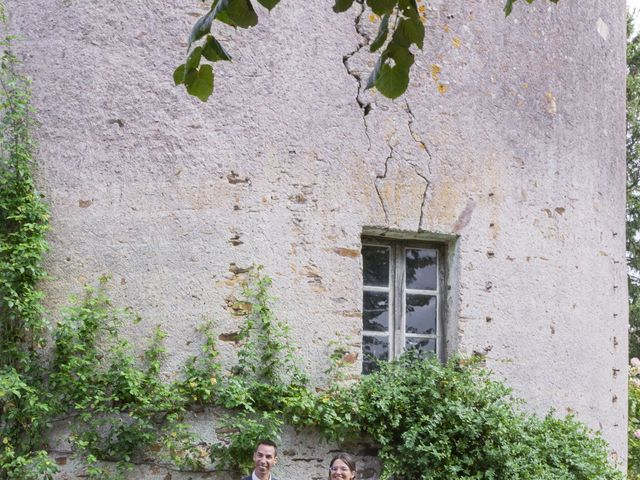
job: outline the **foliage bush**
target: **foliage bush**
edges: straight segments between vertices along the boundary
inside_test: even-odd
[[[179,379],[169,382],[160,377],[164,334],[157,328],[140,360],[134,348],[117,334],[121,322],[137,320],[131,313],[112,308],[101,284],[77,300],[51,332],[52,343],[49,362],[41,355],[47,333],[37,282],[45,278],[40,259],[46,248],[47,212],[33,183],[28,85],[15,69],[15,59],[5,52],[0,67],[2,129],[0,153],[0,479],[50,479],[58,469],[47,453],[47,431],[59,421],[71,422],[72,430],[69,439],[76,456],[84,462],[88,479],[123,478],[132,462],[154,463],[192,471],[220,468],[246,471],[256,439],[267,436],[277,439],[285,423],[299,428],[312,427],[333,441],[366,435],[378,444],[384,470],[380,478],[546,480],[609,480],[623,477],[608,461],[605,442],[572,418],[559,419],[550,414],[542,420],[523,411],[505,387],[472,362],[452,358],[445,366],[434,360],[409,357],[381,365],[379,371],[352,384],[336,381],[318,393],[297,366],[287,327],[274,316],[269,292],[270,280],[256,270],[250,277],[243,294],[248,307],[237,364],[231,371],[224,371],[219,363],[213,326],[209,323],[202,326],[202,352],[187,361]],[[186,419],[190,409],[208,406],[227,413],[214,420],[218,440],[212,445],[203,444],[194,436]],[[340,378],[341,355],[336,355],[334,373]]]
[[[187,362],[182,378],[168,384],[159,378],[162,334],[158,330],[144,353],[144,362],[139,365],[129,344],[117,336],[117,327],[129,314],[112,309],[101,290],[88,290],[55,329],[52,364],[46,375],[49,392],[48,409],[33,412],[28,409],[12,410],[22,417],[37,416],[43,424],[60,416],[76,418],[71,440],[78,456],[86,462],[89,479],[119,478],[126,473],[127,463],[141,458],[190,470],[206,470],[212,461],[216,468],[247,471],[255,441],[264,437],[278,438],[284,424],[318,429],[326,438],[338,441],[367,435],[377,444],[384,469],[381,478],[462,479],[615,479],[623,477],[607,460],[606,444],[573,418],[558,419],[550,415],[542,419],[523,412],[504,385],[491,379],[488,373],[471,361],[452,359],[445,366],[433,359],[405,358],[380,365],[380,370],[350,385],[338,384],[319,393],[313,392],[302,374],[293,366],[285,327],[273,318],[266,291],[270,282],[262,276],[254,278],[257,288],[244,291],[253,305],[237,369],[224,373],[218,363],[210,325],[204,331],[203,353]],[[227,413],[215,420],[219,442],[205,447],[191,434],[184,417],[189,407],[207,405],[225,409]],[[12,463],[3,460],[4,478],[22,478]],[[15,389],[25,395],[33,388],[14,377]],[[117,469],[106,468],[100,461],[118,461]],[[267,371],[256,366],[265,365],[264,358],[274,359]],[[42,450],[25,459],[45,459]],[[278,345],[267,349],[264,342]]]
[[[626,89],[626,162],[627,181],[626,190],[626,244],[628,271],[629,309],[629,358],[640,357],[640,243],[638,239],[640,235],[640,35],[634,34],[635,24],[632,16],[627,12],[627,33],[626,56],[627,66]]]
[[[43,345],[47,327],[40,302],[42,295],[36,284],[46,276],[40,263],[41,257],[46,248],[45,235],[48,223],[48,212],[35,188],[32,173],[33,144],[30,135],[30,106],[27,80],[15,74],[16,60],[7,49],[8,41],[3,41],[4,51],[0,59],[0,222],[0,437],[2,441],[0,453],[0,478],[33,479],[49,475],[56,467],[43,449],[40,433],[46,426],[51,407],[38,360],[37,349]]]
[[[640,359],[633,357],[631,361],[629,376],[628,409],[629,422],[628,426],[628,480],[640,480]]]
[[[559,419],[551,413],[542,419],[521,410],[518,401],[514,401],[508,388],[492,379],[485,370],[461,360],[451,360],[444,366],[435,361],[407,358],[381,366],[380,371],[365,378],[354,387],[359,406],[359,425],[381,445],[380,454],[385,471],[382,477],[419,478],[426,480],[459,479],[611,479],[623,477],[608,462],[605,442],[589,433],[585,426],[571,417]]]

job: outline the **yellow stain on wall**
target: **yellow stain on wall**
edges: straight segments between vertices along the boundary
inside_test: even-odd
[[[465,198],[459,185],[451,179],[445,179],[433,187],[432,197],[425,213],[425,219],[430,223],[438,225],[445,225],[452,226],[461,210],[464,206]]]
[[[439,80],[439,76],[441,72],[441,68],[439,65],[435,64],[431,64],[431,76],[434,81],[438,81]]]
[[[547,112],[552,115],[555,115],[557,112],[557,106],[555,97],[552,92],[548,91],[545,95],[545,101]]]

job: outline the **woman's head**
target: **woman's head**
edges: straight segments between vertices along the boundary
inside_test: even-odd
[[[356,474],[356,463],[353,457],[346,453],[339,453],[331,459],[329,475],[329,480],[355,480]]]

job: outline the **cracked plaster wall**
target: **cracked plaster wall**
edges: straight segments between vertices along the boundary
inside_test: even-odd
[[[393,103],[361,87],[376,59],[365,49],[377,26],[355,5],[347,14],[333,15],[330,1],[299,2],[285,0],[253,30],[223,33],[235,63],[216,65],[216,93],[205,105],[172,86],[171,73],[183,57],[192,20],[207,10],[200,1],[7,0],[11,32],[21,38],[17,50],[32,81],[39,122],[39,184],[52,208],[47,301],[55,319],[70,295],[104,274],[112,275],[111,292],[117,304],[133,307],[144,319],[126,333],[141,345],[154,324],[160,323],[169,335],[168,377],[197,349],[194,327],[205,317],[218,319],[224,358],[233,357],[233,333],[242,321],[227,311],[243,268],[258,262],[274,280],[277,314],[290,323],[305,367],[321,384],[329,350],[328,341],[339,335],[359,354],[361,295],[360,235],[365,226],[457,236],[450,273],[449,314],[452,342],[462,353],[486,353],[487,364],[537,411],[573,412],[604,435],[619,458],[625,458],[627,321],[624,240],[624,2],[620,0],[519,4],[507,20],[501,14],[501,2],[482,0],[430,1],[425,51],[418,54],[407,94]],[[316,446],[313,439],[293,436],[279,469],[286,477],[325,478],[323,466],[335,446]],[[141,465],[138,478],[164,478],[165,472]]]

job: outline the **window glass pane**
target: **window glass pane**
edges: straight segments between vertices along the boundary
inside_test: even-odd
[[[388,331],[389,319],[389,301],[387,292],[375,292],[363,291],[363,330],[376,331]]]
[[[437,290],[437,250],[433,249],[406,249],[406,286],[411,289],[432,290]]]
[[[435,354],[436,348],[436,339],[414,338],[406,338],[406,351],[415,350],[422,356],[426,356],[430,354]]]
[[[386,361],[388,360],[389,352],[389,343],[388,336],[363,336],[363,373],[369,373],[377,369],[375,359]]]
[[[406,333],[421,334],[436,334],[437,300],[436,296],[407,294],[406,299]]]
[[[363,284],[367,286],[388,286],[389,282],[389,247],[369,246],[364,245],[362,248],[363,266]]]

